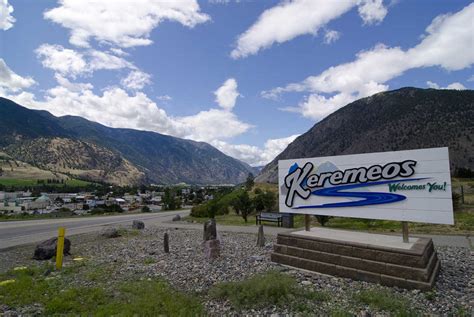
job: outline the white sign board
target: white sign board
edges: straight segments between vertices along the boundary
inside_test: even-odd
[[[280,160],[278,165],[279,171],[279,194],[280,212],[375,219],[421,222],[443,224],[454,224],[448,147],[427,149],[337,156],[301,159]]]

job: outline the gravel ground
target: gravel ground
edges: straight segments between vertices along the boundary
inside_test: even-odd
[[[294,276],[301,285],[309,290],[326,291],[331,295],[331,299],[314,307],[314,315],[327,314],[336,308],[360,315],[387,315],[383,312],[376,312],[373,307],[365,307],[353,300],[353,294],[363,289],[386,290],[399,294],[408,300],[411,306],[424,314],[435,315],[453,315],[460,309],[472,313],[474,302],[474,289],[473,266],[474,252],[466,248],[447,247],[437,248],[442,267],[436,286],[436,290],[428,293],[387,287],[369,283],[311,273],[292,269],[270,262],[270,254],[275,237],[266,236],[267,242],[264,248],[256,248],[256,234],[220,233],[221,247],[221,257],[211,262],[205,259],[201,244],[203,231],[182,229],[168,230],[170,237],[170,254],[163,253],[163,237],[165,229],[151,227],[139,232],[129,232],[120,238],[108,239],[101,237],[97,234],[81,235],[71,237],[73,255],[84,257],[92,266],[105,268],[115,278],[104,281],[105,287],[117,280],[132,280],[150,278],[158,276],[164,278],[175,288],[190,293],[198,293],[203,299],[203,303],[210,315],[253,315],[290,314],[294,313],[287,308],[267,307],[259,310],[235,311],[229,303],[212,300],[206,295],[208,288],[218,282],[242,280],[254,274],[272,270],[278,270]],[[20,265],[37,265],[31,258],[35,246],[24,246],[0,252],[0,271],[5,271]],[[78,276],[74,284],[85,286],[90,286],[92,282]],[[71,261],[71,257],[66,257],[66,267]],[[3,308],[0,302],[0,316]]]

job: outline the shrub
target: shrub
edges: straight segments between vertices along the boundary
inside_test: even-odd
[[[373,308],[375,308],[389,312],[394,313],[394,315],[401,315],[405,316],[410,315],[414,312],[409,311],[411,306],[408,300],[393,292],[388,290],[363,290],[354,295],[354,299],[359,302],[363,304],[368,305]]]
[[[313,292],[302,289],[294,278],[288,275],[273,271],[262,274],[256,275],[246,280],[238,282],[227,282],[215,285],[210,291],[209,294],[212,298],[229,300],[232,305],[237,308],[241,308],[262,307],[274,305],[279,306],[284,306],[293,305],[298,307],[302,304],[300,300],[308,300],[312,302],[316,301],[318,302],[328,300],[328,295],[323,292]]]
[[[152,212],[151,211],[151,210],[148,206],[144,206],[141,208],[141,212],[146,213]]]

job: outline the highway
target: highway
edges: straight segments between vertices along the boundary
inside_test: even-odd
[[[9,248],[14,246],[43,241],[57,235],[58,227],[65,227],[68,235],[78,234],[99,231],[105,226],[131,225],[133,220],[139,220],[144,221],[145,225],[158,224],[171,221],[176,214],[183,216],[189,215],[189,210],[181,210],[177,211],[171,211],[155,213],[143,213],[108,216],[79,217],[75,218],[67,218],[15,221],[0,222],[0,250]]]

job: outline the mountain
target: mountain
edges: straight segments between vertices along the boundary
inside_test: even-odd
[[[249,173],[257,172],[247,164],[228,156],[206,143],[182,139],[152,132],[129,129],[119,129],[107,127],[80,117],[68,116],[56,117],[48,112],[27,109],[5,98],[0,98],[0,150],[16,159],[40,168],[91,180],[108,182],[122,185],[129,184],[148,183],[169,184],[183,182],[194,184],[206,184],[239,183],[244,181]]]
[[[388,151],[403,150],[436,147],[449,147],[451,171],[461,167],[474,169],[474,90],[447,90],[421,89],[408,87],[401,89],[379,93],[353,102],[340,109],[314,125],[311,129],[296,139],[279,155],[262,170],[256,181],[276,183],[278,179],[278,160],[288,159]]]

